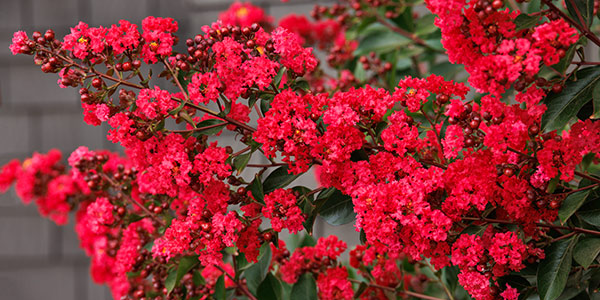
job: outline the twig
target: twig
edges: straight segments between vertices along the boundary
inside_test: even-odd
[[[369,282],[366,282],[350,278],[349,281],[352,282],[360,284],[363,283],[367,284],[369,286],[393,292],[398,294],[402,294],[415,297],[417,298],[429,300],[444,300],[444,299],[426,295],[410,291],[398,291],[394,288],[373,283]]]

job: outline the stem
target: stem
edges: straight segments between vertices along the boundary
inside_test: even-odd
[[[454,298],[452,294],[446,285],[438,275],[436,275],[437,280],[440,284],[448,296],[450,300],[454,300]],[[428,267],[432,272],[434,274],[436,274],[436,271],[429,261],[425,261]]]
[[[441,152],[442,156],[442,163],[445,164],[445,159],[443,155],[443,150],[442,141],[439,133],[435,125],[431,119],[428,115],[424,110],[422,106],[421,108],[421,112],[422,112],[424,116],[430,124],[432,129],[434,132],[437,138],[439,144],[439,148]]]
[[[426,295],[410,291],[398,291],[394,288],[386,286],[380,285],[374,283],[361,281],[359,280],[349,278],[348,280],[351,282],[357,283],[359,284],[364,283],[372,287],[381,289],[393,292],[398,294],[402,294],[415,297],[417,298],[431,300],[444,300],[444,299]]]
[[[235,157],[251,149],[253,147],[249,146],[235,153],[231,154],[231,157]]]
[[[223,274],[230,278],[234,283],[235,284],[237,289],[238,289],[251,300],[258,300],[245,286],[239,283],[240,282],[236,280],[220,266],[219,265],[215,265],[216,268],[223,272]]]
[[[169,132],[176,133],[186,133],[200,131],[214,128],[218,127],[223,126],[223,123],[219,123],[221,124],[215,124],[203,127],[196,128],[188,130],[168,130]]]
[[[286,164],[288,163],[274,163],[272,164],[249,164],[245,165],[248,167],[263,168],[275,167],[288,165]]]
[[[583,233],[587,234],[600,236],[600,232],[577,227],[573,227],[561,226],[552,224],[548,224],[536,222],[535,225],[539,227],[543,227],[555,229],[569,230],[574,232]],[[513,221],[507,220],[481,218],[467,217],[462,217],[463,220],[470,221],[482,221],[488,223],[508,224],[511,225],[519,225]]]
[[[123,197],[128,201],[137,206],[141,209],[150,217],[156,221],[162,226],[166,226],[165,222],[147,208],[143,205],[135,200],[129,196],[123,193]],[[120,186],[119,184],[114,181],[105,174],[100,172],[100,176],[106,180],[112,185],[116,187]]]
[[[184,105],[187,106],[197,109],[204,112],[222,119],[236,126],[244,129],[251,132],[255,132],[257,130],[245,124],[240,122],[229,117],[225,116],[221,116],[216,112],[209,109],[205,107],[200,106],[175,97],[172,97],[171,99],[180,103],[184,102]]]

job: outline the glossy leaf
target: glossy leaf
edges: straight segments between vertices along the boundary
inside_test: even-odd
[[[592,225],[600,227],[600,199],[593,199],[593,200],[581,207],[577,213],[580,219]]]
[[[261,203],[264,203],[264,192],[262,182],[260,177],[257,173],[257,175],[255,175],[255,179],[248,185],[248,188],[251,192],[254,199]]]
[[[530,16],[526,14],[520,14],[514,21],[514,22],[516,26],[516,31],[521,31],[519,30],[530,28],[537,24],[540,18],[537,16]]]
[[[241,175],[239,174],[244,170],[250,159],[252,155],[252,152],[249,152],[235,157],[234,162],[234,167],[236,171],[237,169],[237,175]]]
[[[315,280],[313,276],[309,273],[304,273],[292,287],[292,291],[290,295],[290,300],[308,300],[317,299],[317,289]]]
[[[550,245],[545,252],[546,258],[539,263],[537,274],[537,284],[541,300],[555,300],[560,296],[566,285],[567,280],[572,263],[572,251],[576,237],[571,237],[573,238],[558,241]]]
[[[542,118],[542,128],[546,131],[561,130],[575,117],[577,113],[592,97],[592,93],[595,86],[600,80],[600,66],[596,67],[588,68],[576,72],[575,76],[578,81],[568,81],[562,92],[557,94],[552,93],[543,100],[547,106],[547,110]]]
[[[265,300],[277,300],[282,299],[282,287],[280,281],[276,277],[269,273],[259,286],[256,293],[258,299]]]
[[[568,219],[581,207],[590,193],[590,190],[585,190],[570,194],[563,202],[563,203],[559,210],[558,214],[561,224],[565,224]]]
[[[358,47],[354,53],[356,56],[360,56],[365,55],[371,52],[384,53],[407,45],[411,43],[411,40],[399,34],[395,33],[391,31],[380,31],[369,35],[360,42]]]
[[[328,224],[336,226],[346,224],[351,222],[355,220],[356,216],[353,207],[352,199],[350,196],[344,195],[338,190],[334,190],[336,191],[320,206],[319,210],[319,214]]]
[[[566,6],[571,18],[581,25],[587,28],[592,24],[594,16],[594,0],[565,0]]]
[[[225,300],[226,298],[226,294],[224,280],[225,282],[224,277],[226,275],[221,275],[218,279],[216,283],[214,288],[215,290],[214,295],[213,295],[215,299],[220,300]]]
[[[288,173],[288,166],[283,166],[278,168],[268,175],[263,184],[264,193],[267,194],[277,189],[285,187],[295,180],[299,175],[296,175]]]
[[[580,240],[574,248],[573,255],[573,259],[582,266],[587,269],[592,263],[595,259],[600,253],[600,238],[585,238]]]
[[[592,118],[596,119],[600,118],[600,81],[598,84],[597,82],[593,90],[593,113]]]
[[[174,269],[170,271],[165,280],[165,287],[167,290],[167,294],[170,294],[176,285],[177,271],[178,270]]]
[[[251,292],[256,293],[257,289],[268,273],[272,255],[270,246],[267,242],[261,247],[258,260],[255,264],[250,267],[244,272],[247,283],[248,288]]]
[[[203,121],[202,121],[197,124],[196,125],[197,128],[200,128],[212,126],[217,126],[210,128],[206,129],[193,132],[195,133],[193,134],[214,135],[221,131],[227,124],[227,123],[219,119],[208,119]]]
[[[187,273],[194,267],[199,263],[198,256],[185,256],[180,260],[176,275],[175,286],[177,286],[182,278]]]
[[[436,16],[432,14],[428,14],[419,18],[416,22],[415,34],[419,36],[424,36],[434,32],[439,28],[434,24],[435,17]]]

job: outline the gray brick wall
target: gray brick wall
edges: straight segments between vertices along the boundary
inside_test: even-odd
[[[80,19],[94,26],[102,25],[107,26],[123,18],[139,24],[144,17],[149,15],[175,17],[180,24],[180,36],[185,37],[192,35],[200,26],[214,21],[220,11],[226,8],[232,1],[214,0],[0,0],[0,165],[13,158],[25,158],[35,151],[43,152],[56,147],[67,155],[79,145],[85,145],[93,149],[119,149],[105,139],[107,128],[103,126],[95,127],[84,124],[77,94],[74,89],[60,89],[56,84],[57,76],[44,74],[32,62],[31,57],[12,56],[8,48],[13,31],[26,30],[30,35],[33,30],[44,31],[49,28],[54,28],[58,36],[65,35]],[[78,247],[78,241],[73,229],[73,219],[67,226],[59,227],[39,216],[34,206],[23,206],[12,190],[0,197],[0,300],[29,300],[36,299],[59,300],[97,300],[110,299],[110,295],[105,287],[94,284],[89,277],[89,261]],[[298,0],[282,3],[278,0],[263,0],[255,2],[277,18],[289,13],[308,13],[317,0]],[[334,229],[348,236],[349,240],[356,242],[356,234],[351,226]],[[316,233],[321,235],[330,233],[332,229],[319,223]],[[315,185],[311,177],[307,176],[301,181],[305,185]]]

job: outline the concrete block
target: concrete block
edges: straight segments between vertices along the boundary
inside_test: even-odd
[[[2,141],[0,149],[0,159],[3,163],[7,162],[11,159],[17,157],[21,158],[32,151],[31,144],[29,137],[30,127],[30,117],[25,114],[13,114],[9,115],[1,112],[3,111],[0,107],[0,128],[3,128],[0,132],[0,140]]]
[[[39,216],[3,216],[0,220],[0,240],[3,240],[0,244],[0,257],[12,256],[19,257],[45,256],[48,254],[50,242],[49,235],[50,226],[56,226],[50,221]],[[2,279],[0,282],[4,282]]]
[[[79,14],[78,0],[54,0],[50,1],[44,0],[33,0],[32,5],[32,19],[30,23],[37,27],[42,27],[71,26],[75,26],[80,19]]]
[[[141,20],[148,16],[148,9],[147,0],[129,0],[125,1],[119,0],[104,0],[102,1],[90,1],[91,9],[91,19],[88,21],[95,26],[99,26],[110,27],[111,24],[115,24],[122,19],[138,24],[140,31],[141,29]]]
[[[77,299],[74,292],[75,288],[75,275],[72,267],[68,266],[47,266],[43,267],[33,268],[22,269],[24,268],[6,269],[0,270],[0,288],[1,292],[0,299],[9,300],[50,299],[73,300],[86,300],[84,299]]]
[[[61,113],[43,114],[41,117],[41,135],[40,139],[41,147],[41,151],[47,151],[53,148],[61,149],[65,158],[79,146],[84,145],[91,149],[100,149],[104,148],[104,141],[106,138],[106,133],[102,127],[88,125],[83,122],[83,115],[77,111],[72,113]]]
[[[19,4],[20,0],[4,0],[0,2],[0,28],[12,28],[21,24],[21,16]]]
[[[11,106],[34,105],[38,106],[43,105],[47,106],[64,105],[75,107],[80,107],[78,94],[76,89],[70,88],[61,89],[57,84],[58,77],[57,74],[46,74],[42,73],[39,67],[31,63],[30,65],[16,66],[11,66],[8,79],[9,91],[10,93],[6,104]]]

